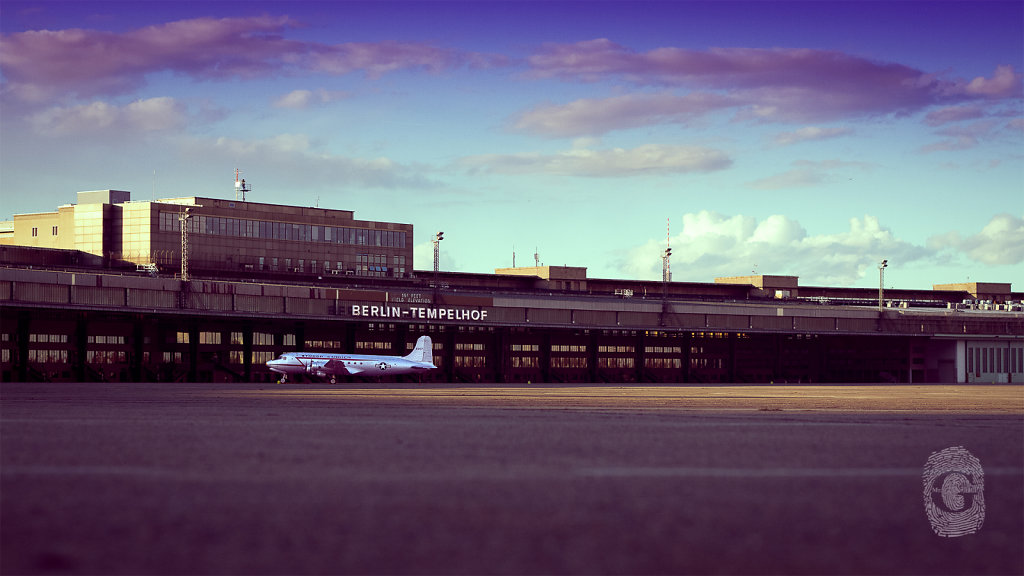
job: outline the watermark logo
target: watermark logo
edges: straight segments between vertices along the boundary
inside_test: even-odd
[[[922,475],[924,504],[926,514],[934,532],[940,537],[957,537],[975,533],[982,527],[985,515],[984,492],[984,473],[979,460],[960,445],[933,452],[926,461]]]

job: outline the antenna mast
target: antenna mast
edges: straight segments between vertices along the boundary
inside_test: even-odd
[[[667,222],[666,249],[663,256],[663,281],[667,282],[671,281],[670,258],[671,254],[670,239],[670,219],[667,217]]]
[[[246,201],[246,193],[251,190],[247,185],[245,179],[239,180],[239,175],[241,171],[236,168],[235,171],[235,200]],[[241,198],[238,198],[240,194]]]

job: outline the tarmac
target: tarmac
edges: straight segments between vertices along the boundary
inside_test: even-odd
[[[0,574],[1024,574],[1024,386],[808,386],[422,385],[218,384],[0,384]],[[979,460],[985,477],[972,477],[971,507],[983,500],[983,524],[973,533],[951,538],[936,535],[926,508],[925,462],[939,450],[961,446]]]

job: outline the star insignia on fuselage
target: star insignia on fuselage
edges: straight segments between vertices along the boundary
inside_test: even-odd
[[[379,369],[383,371],[387,369],[389,365],[384,362],[381,362],[377,365]]]

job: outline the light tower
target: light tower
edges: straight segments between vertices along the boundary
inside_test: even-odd
[[[880,263],[879,268],[879,291],[878,302],[879,312],[883,312],[884,292],[884,270],[887,266],[887,258]]]
[[[671,253],[670,240],[670,221],[667,219],[666,249],[663,254],[663,282],[667,282],[671,281],[670,260]]]
[[[192,207],[183,207],[179,213],[179,221],[181,236],[181,278],[183,282],[189,282],[188,271],[189,266],[188,237],[188,222],[191,217],[191,213]]]
[[[667,218],[667,225],[666,248],[662,255],[663,265],[663,274],[662,309],[662,313],[659,321],[660,325],[664,326],[668,310],[668,302],[667,298],[668,292],[668,284],[671,280],[670,261],[671,252],[670,241],[670,230],[669,226],[670,222]]]
[[[434,250],[434,267],[435,279],[436,281],[436,276],[439,270],[439,244],[442,239],[443,241],[443,232],[439,231],[436,235],[435,239],[432,241]]]

